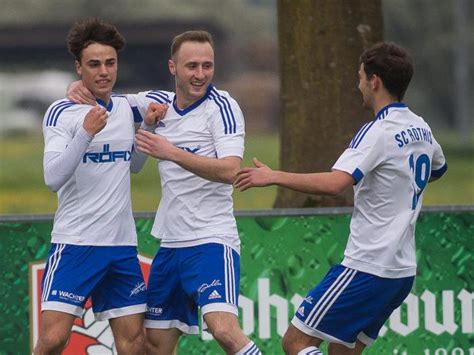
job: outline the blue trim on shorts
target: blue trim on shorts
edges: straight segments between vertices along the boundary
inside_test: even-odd
[[[414,281],[414,277],[394,279],[383,278],[339,265],[332,267],[326,275],[316,287],[310,290],[298,309],[295,316],[309,328],[328,335],[345,343],[354,343],[361,332],[372,339],[376,339],[379,331],[394,310],[399,307],[409,293]]]

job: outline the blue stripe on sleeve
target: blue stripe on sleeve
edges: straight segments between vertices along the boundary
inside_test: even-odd
[[[74,104],[69,105],[64,107],[63,107],[58,111],[53,123],[53,126],[56,126],[57,125],[57,121],[61,113],[66,109],[72,106]]]
[[[216,103],[219,107],[221,110],[221,114],[224,121],[225,119],[225,134],[231,133],[232,129],[232,128],[227,109],[220,96],[213,88],[211,92]]]
[[[56,126],[58,118],[62,111],[66,110],[65,109],[74,105],[74,103],[69,101],[62,101],[54,106],[50,111],[48,118],[46,122],[46,126]]]
[[[166,100],[162,98],[162,97],[158,95],[154,95],[153,93],[150,93],[145,96],[148,98],[150,98],[156,101],[161,104],[161,103],[165,103],[166,101]]]
[[[362,133],[354,143],[352,148],[356,149],[363,139],[369,130],[373,125],[375,122],[376,121],[372,121],[365,127],[363,132]]]
[[[223,100],[227,107],[229,112],[230,112],[229,121],[231,121],[231,132],[229,133],[236,133],[236,122],[234,114],[229,101],[226,97],[222,96],[221,97],[222,101]]]
[[[431,171],[431,177],[439,178],[440,177],[446,172],[448,168],[447,163],[445,163],[440,169],[434,170]]]
[[[143,119],[137,107],[136,106],[132,106],[134,107],[131,107],[133,113],[134,121],[135,123],[139,123],[143,121]]]
[[[236,133],[236,121],[230,103],[227,98],[219,94],[215,88],[212,88],[211,93],[214,100],[218,106],[219,106],[224,123],[225,129],[225,134],[229,134]]]
[[[222,104],[213,93],[210,93],[209,97],[214,100],[214,101],[219,108],[221,115],[222,120],[224,125],[224,133],[227,134],[228,134],[229,131],[228,124],[226,117],[227,117],[226,113],[224,112],[224,108]]]
[[[168,96],[168,95],[159,91],[152,91],[147,94],[146,97],[151,98],[160,103],[166,103],[164,102],[171,103],[171,101]]]
[[[364,176],[364,175],[362,171],[360,169],[356,168],[351,175],[356,182],[356,185]]]
[[[364,128],[371,122],[368,122],[364,124],[355,135],[351,141],[349,145],[349,148],[353,148],[353,146],[355,142],[363,131],[364,131]]]
[[[46,122],[46,126],[51,126],[56,117],[57,112],[63,107],[66,106],[72,106],[73,104],[72,102],[68,101],[61,101],[52,107],[48,115],[48,118]]]

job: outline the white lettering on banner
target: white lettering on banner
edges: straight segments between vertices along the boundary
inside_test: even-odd
[[[462,326],[462,332],[469,334],[473,333],[473,313],[474,293],[467,292],[464,288],[460,292],[457,297],[461,302]]]
[[[389,319],[389,324],[391,329],[395,332],[403,336],[407,335],[419,328],[419,312],[418,297],[410,293],[400,307],[395,310],[392,314]],[[401,313],[404,303],[407,307],[407,324],[404,324],[401,319],[402,318]],[[380,335],[383,336],[389,329],[384,325],[380,331]]]
[[[242,295],[239,295],[238,302],[240,309],[241,307],[242,313],[242,329],[245,334],[249,334],[253,333],[254,329],[254,318],[255,320],[254,311],[254,303],[251,299],[246,297]]]
[[[425,304],[425,328],[435,334],[439,335],[446,331],[450,334],[454,334],[458,327],[454,321],[454,298],[453,291],[442,291],[442,323],[439,323],[436,318],[436,300],[435,295],[427,290],[425,290],[421,296],[421,298]]]
[[[274,294],[270,296],[270,280],[266,278],[258,279],[258,308],[259,330],[259,335],[260,339],[266,339],[270,338],[270,306],[275,306],[277,313],[277,333],[281,336],[283,336],[287,329],[288,325],[288,301],[282,297]]]
[[[381,328],[380,336],[384,335],[390,330],[402,336],[406,336],[420,328],[420,299],[423,303],[424,317],[421,321],[426,330],[431,333],[438,335],[444,332],[452,334],[460,331],[465,334],[471,334],[473,330],[473,311],[474,293],[463,289],[458,293],[457,298],[460,302],[455,302],[453,290],[445,290],[441,292],[441,303],[436,295],[428,290],[424,291],[420,297],[410,293],[399,308],[394,311],[385,326]],[[278,336],[283,336],[291,319],[304,299],[300,294],[294,294],[289,301],[285,298],[275,294],[270,294],[270,278],[259,278],[257,282],[258,292],[258,335],[260,339],[268,339],[272,337],[271,330],[271,308],[274,307],[276,312],[276,328]],[[240,317],[243,331],[247,335],[255,334],[255,301],[245,296],[239,294]],[[460,327],[455,321],[456,307],[461,307]],[[205,341],[213,338],[203,331],[202,337]],[[441,308],[440,316],[442,323],[438,322],[436,308]],[[402,310],[406,316],[402,318]],[[290,310],[289,302],[292,306]]]

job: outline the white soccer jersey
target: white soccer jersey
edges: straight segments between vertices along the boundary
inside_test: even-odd
[[[162,240],[161,245],[169,247],[191,246],[212,242],[226,244],[238,251],[240,243],[233,212],[232,185],[209,181],[198,176],[169,161],[158,161],[158,168],[161,179],[162,195],[151,234]],[[150,91],[128,96],[132,106],[137,105],[143,117],[150,102],[166,103],[170,105],[164,119],[159,122],[154,132],[165,137],[177,147],[197,155],[214,158],[221,158],[229,156],[243,157],[244,149],[244,121],[242,113],[237,103],[227,92],[221,91],[210,85],[205,96],[184,110],[176,108],[174,92]],[[137,108],[132,108],[136,113]]]
[[[354,187],[355,203],[350,228],[350,234],[342,265],[382,277],[398,278],[416,275],[415,235],[415,224],[421,208],[423,193],[430,177],[440,177],[447,169],[442,149],[435,139],[430,128],[424,120],[412,112],[402,103],[395,103],[385,107],[379,112],[374,120],[364,125],[354,137],[349,146],[334,165],[332,169],[344,171],[352,175],[356,182]]]
[[[73,175],[58,191],[58,208],[55,215],[51,242],[80,245],[137,245],[137,238],[131,206],[130,185],[130,162],[134,138],[134,124],[133,115],[127,100],[123,97],[114,96],[107,107],[108,117],[106,127],[94,136]],[[64,99],[55,102],[50,106],[45,115],[43,125],[45,144],[45,152],[63,152],[68,144],[82,126],[85,116],[93,106],[76,104]]]

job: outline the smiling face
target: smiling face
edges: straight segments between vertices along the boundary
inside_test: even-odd
[[[117,76],[117,65],[118,67],[117,51],[111,46],[96,43],[92,43],[83,49],[80,62],[76,60],[76,70],[79,76],[80,75],[85,86],[98,98],[106,102],[109,101]]]
[[[181,110],[194,103],[205,95],[208,87],[212,80],[214,75],[214,52],[212,46],[207,42],[188,41],[181,44],[179,49],[168,63],[171,74],[175,76],[177,105]]]

